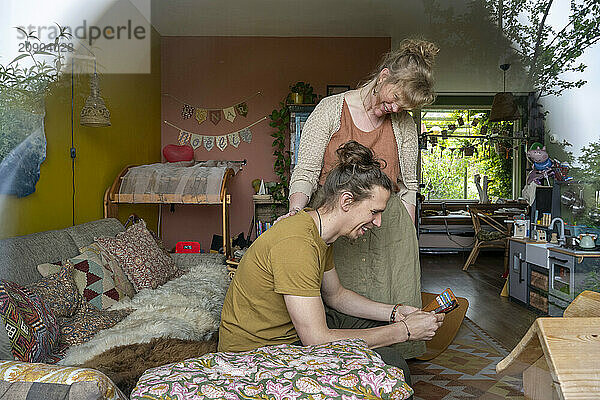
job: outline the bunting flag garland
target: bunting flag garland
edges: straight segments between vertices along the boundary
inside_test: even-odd
[[[249,128],[245,128],[241,130],[240,129],[239,134],[240,136],[243,141],[247,143],[251,143],[252,138],[252,134]]]
[[[243,103],[240,103],[235,106],[235,110],[237,113],[238,114],[244,116],[242,117],[246,117],[248,113],[248,106],[246,102],[241,102]]]
[[[198,122],[198,124],[202,124],[207,118],[208,113],[207,110],[203,109],[196,109],[195,115],[196,119]]]
[[[222,110],[225,117],[225,119],[231,122],[232,122],[235,120],[236,114],[234,106],[230,107]]]
[[[228,135],[229,143],[236,148],[239,146],[240,142],[240,136],[238,132],[235,132]]]
[[[210,111],[209,112],[209,117],[211,121],[214,125],[216,125],[220,122],[221,118],[221,110],[212,110]]]
[[[183,119],[188,119],[193,115],[194,111],[194,107],[184,104],[181,114]]]
[[[214,147],[215,143],[215,137],[213,136],[204,136],[203,139],[203,144],[206,150],[209,151]]]
[[[251,143],[252,139],[252,133],[250,128],[268,118],[265,116],[251,124],[237,131],[222,135],[203,135],[186,131],[165,120],[164,123],[174,128],[179,130],[178,141],[179,145],[189,144],[195,149],[196,149],[203,145],[207,151],[211,151],[216,145],[222,152],[229,145],[230,145],[237,149],[241,142]]]
[[[237,115],[240,115],[246,117],[248,113],[248,106],[247,102],[251,99],[262,94],[260,91],[240,102],[229,107],[221,108],[207,108],[194,106],[172,95],[165,93],[162,95],[170,97],[184,105],[182,107],[181,115],[183,119],[188,119],[195,115],[199,125],[209,119],[216,125],[222,120],[221,112],[225,118],[225,119],[233,123]]]
[[[202,144],[202,136],[197,134],[192,134],[190,140],[190,144],[194,150],[201,146]]]

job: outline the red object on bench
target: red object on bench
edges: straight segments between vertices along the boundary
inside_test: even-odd
[[[176,243],[176,253],[200,253],[201,251],[200,243],[191,241],[181,241]]]

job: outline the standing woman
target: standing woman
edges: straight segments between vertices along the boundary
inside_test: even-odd
[[[395,184],[395,190],[382,217],[382,225],[357,239],[339,238],[334,244],[335,264],[343,286],[375,301],[421,307],[421,297],[419,251],[414,223],[416,206],[418,138],[415,123],[407,110],[413,110],[434,101],[432,65],[438,49],[433,43],[421,40],[404,40],[397,49],[385,55],[379,66],[366,83],[357,89],[324,98],[310,115],[304,126],[298,151],[298,162],[293,171],[290,183],[289,212],[283,217],[293,215],[306,206],[313,195],[336,164],[336,151],[343,143],[354,140],[371,149],[377,158],[384,160],[386,164],[383,170]],[[405,358],[417,357],[425,352],[424,342],[409,342],[395,345]],[[328,309],[328,319],[352,329],[353,322],[345,315]]]

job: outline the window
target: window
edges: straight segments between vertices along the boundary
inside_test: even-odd
[[[479,174],[482,187],[485,175],[489,180],[488,191],[489,199],[504,198],[513,198],[513,156],[520,153],[520,146],[517,140],[507,139],[506,136],[513,136],[515,126],[513,122],[492,123],[488,121],[490,107],[468,107],[439,106],[422,109],[420,113],[421,150],[420,157],[421,181],[422,185],[421,192],[427,200],[444,199],[454,199],[477,200],[479,196],[474,177]]]

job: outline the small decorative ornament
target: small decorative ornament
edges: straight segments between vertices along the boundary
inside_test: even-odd
[[[225,136],[218,136],[216,139],[216,144],[218,148],[222,151],[227,147],[228,143],[227,135],[223,135]]]
[[[193,160],[194,156],[193,148],[189,145],[180,145],[168,144],[163,149],[163,155],[168,162],[189,161]]]
[[[196,121],[197,119],[198,124],[202,124],[207,119],[208,111],[205,109],[196,109],[195,115]]]
[[[191,118],[194,113],[195,110],[194,107],[187,104],[185,104],[182,108],[181,115],[183,119],[187,119]]]
[[[230,122],[234,122],[236,115],[235,109],[233,106],[228,108],[223,109],[223,113],[225,117],[225,119],[229,121]]]
[[[487,125],[485,125],[481,127],[480,132],[481,135],[486,135],[488,131],[488,129]]]
[[[474,127],[478,125],[479,121],[479,119],[478,118],[474,118],[471,123],[472,126]]]
[[[448,130],[453,131],[457,129],[455,128],[457,128],[455,124],[449,124],[448,126]]]
[[[188,132],[184,131],[180,131],[180,133],[178,139],[178,144],[181,145],[185,145],[189,143],[192,134]]]
[[[246,102],[241,102],[243,103],[240,103],[235,106],[235,110],[237,113],[238,114],[244,116],[242,117],[246,117],[248,113],[248,106]]]
[[[250,129],[251,128],[245,128],[241,130],[240,129],[239,134],[240,136],[243,141],[247,143],[251,143],[252,139],[252,133]]]
[[[202,145],[202,136],[197,134],[193,134],[191,135],[190,144],[194,150],[195,149],[196,149]]]
[[[211,151],[214,147],[215,143],[215,137],[213,136],[204,136],[203,139],[203,144],[205,148],[207,151]]]
[[[464,124],[464,120],[462,116],[460,116],[459,118],[458,116],[457,122],[459,126],[463,126]]]
[[[236,148],[239,146],[240,142],[240,136],[238,132],[235,132],[228,135],[229,143]]]
[[[211,121],[214,125],[216,125],[220,122],[222,110],[213,110],[209,111],[209,117]]]

